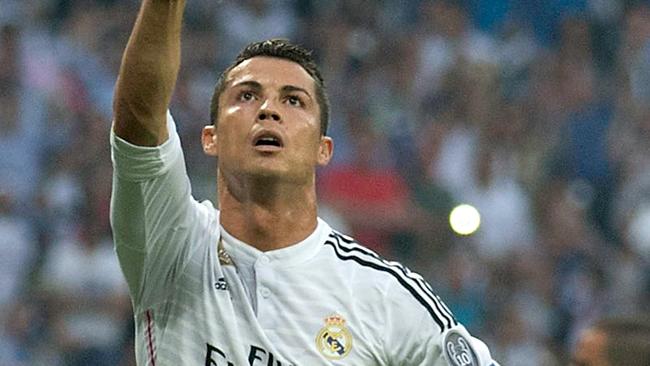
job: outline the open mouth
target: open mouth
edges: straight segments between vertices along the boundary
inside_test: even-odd
[[[279,135],[271,131],[264,131],[254,138],[253,143],[254,147],[269,148],[279,148],[283,147],[283,141]]]
[[[271,146],[282,147],[281,143],[277,138],[273,137],[262,137],[255,142],[255,146]]]

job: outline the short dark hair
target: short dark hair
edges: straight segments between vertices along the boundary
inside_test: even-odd
[[[271,39],[264,41],[251,43],[243,49],[232,64],[222,72],[215,86],[210,108],[210,120],[216,127],[219,111],[219,97],[225,89],[227,77],[231,70],[244,61],[253,57],[262,56],[272,57],[289,60],[298,64],[313,78],[315,85],[316,99],[320,110],[321,134],[326,136],[329,120],[329,103],[324,82],[319,69],[312,56],[312,52],[298,45],[292,43],[284,39]]]

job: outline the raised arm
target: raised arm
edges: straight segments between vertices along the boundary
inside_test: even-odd
[[[186,0],[144,0],[142,4],[133,30],[124,53],[117,81],[113,107],[114,111],[114,131],[116,135],[136,145],[145,146],[158,146],[167,140],[166,114],[176,81],[180,64],[180,42],[182,18]]]

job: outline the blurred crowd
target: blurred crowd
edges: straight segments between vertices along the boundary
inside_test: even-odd
[[[595,0],[372,0],[188,0],[181,71],[171,109],[179,127],[195,198],[215,200],[215,161],[203,155],[200,145],[200,128],[209,122],[209,102],[216,78],[249,41],[282,37],[312,48],[324,72],[332,106],[330,134],[335,140],[335,161],[319,172],[320,216],[386,257],[401,261],[424,276],[469,330],[483,339],[503,365],[565,365],[580,331],[604,315],[646,313],[650,308],[650,1]],[[108,216],[112,177],[108,142],[113,88],[122,54],[139,7],[138,0],[0,0],[0,365],[133,365],[133,325],[129,298],[113,249]],[[475,235],[459,236],[448,227],[449,211],[462,202],[478,208],[483,222]]]

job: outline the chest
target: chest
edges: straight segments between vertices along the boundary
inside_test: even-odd
[[[216,365],[317,365],[382,365],[382,323],[365,304],[368,299],[361,298],[348,283],[345,274],[321,270],[314,266],[285,269],[262,265],[251,270],[240,270],[232,266],[223,266],[213,269],[198,282],[196,278],[199,272],[188,271],[181,279],[179,285],[199,296],[183,295],[184,306],[180,307],[176,318],[185,323],[197,324],[194,331],[206,349],[205,362],[209,365],[212,359]]]

